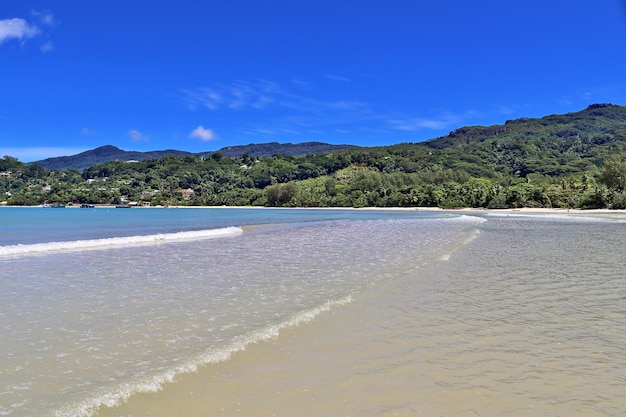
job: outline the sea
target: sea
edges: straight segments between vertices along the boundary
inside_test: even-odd
[[[521,416],[625,416],[626,410],[626,215],[579,212],[552,214],[518,212],[333,209],[209,208],[82,208],[0,207],[0,416],[22,417],[255,416],[437,416],[480,417]]]

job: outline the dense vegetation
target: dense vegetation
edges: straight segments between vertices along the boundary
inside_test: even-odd
[[[444,137],[421,143],[405,143],[386,147],[356,148],[299,156],[275,155],[270,157],[250,156],[228,157],[219,152],[208,156],[166,156],[160,159],[132,162],[112,161],[92,166],[84,170],[48,170],[36,164],[26,165],[8,156],[0,160],[0,199],[14,205],[36,205],[45,201],[80,204],[117,204],[127,202],[155,205],[244,205],[306,207],[326,206],[331,207],[398,206],[516,208],[523,207],[626,208],[626,107],[611,105],[593,105],[580,112],[534,119],[517,119],[495,126],[461,128]]]

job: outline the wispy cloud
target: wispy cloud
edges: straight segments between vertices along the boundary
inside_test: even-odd
[[[203,126],[199,126],[191,132],[189,136],[192,138],[196,138],[199,139],[204,142],[212,140],[217,139],[217,136],[212,130],[204,128]]]
[[[47,41],[47,42],[43,44],[40,48],[41,52],[47,53],[50,52],[54,51],[54,45],[52,41]]]
[[[150,140],[149,136],[143,134],[139,131],[137,130],[130,130],[128,133],[129,137],[134,141],[148,141]]]
[[[348,78],[334,74],[326,74],[325,77],[330,80],[332,81],[339,82],[349,82],[350,80]]]
[[[432,117],[405,117],[387,118],[387,124],[396,130],[407,131],[411,131],[415,132],[425,130],[435,130],[454,129],[466,124],[473,124],[473,121],[485,115],[473,110],[466,111],[457,113],[443,112]]]
[[[441,111],[437,113],[423,114],[413,114],[374,105],[362,100],[343,96],[333,88],[320,91],[312,84],[300,79],[292,79],[284,85],[269,80],[239,81],[228,85],[220,84],[210,87],[203,87],[181,90],[182,98],[188,108],[195,111],[204,109],[213,112],[245,112],[245,117],[239,117],[240,122],[234,135],[249,136],[298,136],[325,135],[332,137],[337,135],[360,134],[384,137],[394,136],[401,132],[414,132],[421,136],[432,134],[440,134],[442,130],[458,128],[465,123],[471,123],[480,118],[480,114],[470,110],[458,112]],[[200,131],[194,137],[201,139]],[[336,79],[331,81],[349,81]]]
[[[373,112],[368,103],[357,99],[341,97],[318,98],[319,93],[313,84],[301,79],[291,79],[284,86],[274,81],[261,79],[252,81],[239,81],[226,85],[221,83],[211,87],[202,87],[180,90],[182,101],[190,110],[195,111],[204,109],[213,112],[246,112],[245,122],[238,127],[239,133],[243,135],[283,135],[316,134],[344,129],[349,130],[348,125],[364,122],[372,118]]]
[[[259,81],[255,83],[243,82],[237,82],[230,85],[224,85],[220,84],[214,87],[201,87],[193,89],[185,89],[181,90],[184,101],[190,109],[195,110],[199,108],[206,108],[210,110],[228,109],[233,110],[239,110],[247,108],[260,109],[264,109],[275,101],[275,97],[281,94],[279,88],[273,83],[265,81]]]
[[[43,24],[49,26],[54,26],[55,22],[55,20],[54,16],[51,12],[47,11],[33,10],[32,12],[31,10],[31,15],[36,18]]]
[[[392,119],[387,121],[394,129],[408,131],[416,131],[424,129],[443,129],[450,125],[450,120],[419,118],[410,118],[408,119]]]
[[[81,129],[81,134],[84,135],[94,135],[96,132],[91,129],[85,127]]]
[[[203,87],[193,90],[182,90],[183,98],[185,102],[190,109],[195,110],[201,107],[205,107],[211,110],[216,110],[221,107],[223,100],[221,94],[210,88]]]
[[[184,102],[191,109],[205,108],[211,110],[222,110],[226,109],[235,110],[252,109],[261,110],[276,107],[303,112],[314,112],[322,110],[334,110],[341,109],[345,110],[358,107],[362,109],[366,105],[356,100],[348,100],[324,101],[292,92],[276,83],[268,80],[258,80],[254,82],[236,82],[231,85],[218,85],[214,87],[202,87],[194,89],[187,89],[181,90]],[[291,81],[300,88],[311,85],[303,81]]]
[[[308,81],[307,81],[300,79],[293,79],[289,81],[291,84],[301,90],[309,90],[313,88],[314,84]]]

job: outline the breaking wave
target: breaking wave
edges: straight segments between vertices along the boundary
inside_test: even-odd
[[[224,228],[200,230],[148,235],[143,235],[84,240],[52,242],[29,244],[23,244],[0,246],[0,256],[8,256],[34,254],[63,251],[79,251],[101,249],[123,246],[140,245],[144,244],[213,238],[232,236],[238,235],[243,233],[243,229],[236,227],[228,227]]]

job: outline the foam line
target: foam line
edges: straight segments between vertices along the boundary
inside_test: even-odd
[[[196,372],[199,367],[229,360],[233,354],[245,350],[248,345],[270,340],[278,336],[281,330],[311,321],[320,314],[329,310],[334,306],[347,304],[352,302],[352,296],[328,301],[320,306],[307,310],[301,311],[284,321],[242,335],[223,347],[212,349],[200,355],[153,375],[122,383],[99,391],[79,402],[67,405],[53,413],[54,417],[90,417],[96,415],[99,409],[104,406],[109,407],[119,406],[129,400],[131,396],[141,393],[157,392],[162,390],[164,384],[173,382],[176,376],[182,374]]]
[[[149,243],[172,242],[183,240],[189,240],[214,238],[238,235],[243,233],[242,229],[238,227],[226,227],[226,228],[179,232],[151,235],[141,235],[135,236],[71,241],[51,242],[31,244],[0,246],[0,256],[6,256],[30,254],[64,251],[78,251],[100,249],[113,247],[145,244]]]

